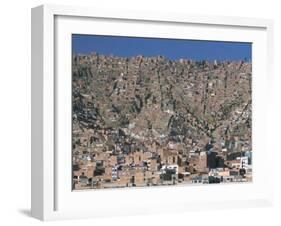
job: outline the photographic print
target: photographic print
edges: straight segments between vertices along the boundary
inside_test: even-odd
[[[73,34],[72,39],[72,190],[180,185],[241,183],[252,181],[252,75],[252,43],[235,42],[132,37]]]

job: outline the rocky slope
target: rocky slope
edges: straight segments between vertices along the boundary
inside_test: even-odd
[[[192,148],[202,148],[211,140],[218,149],[225,147],[225,141],[231,142],[232,137],[237,137],[251,146],[251,63],[242,61],[236,62],[215,62],[182,60],[172,61],[160,56],[147,58],[142,56],[127,58],[101,55],[95,53],[88,55],[73,55],[73,132],[74,146],[83,135],[83,131],[90,131],[104,130],[117,131],[119,135],[140,143],[148,142],[152,140],[165,144],[170,141],[177,142],[188,145],[192,141]],[[105,149],[116,143],[116,138],[109,136]],[[91,142],[101,142],[98,135],[91,135]]]

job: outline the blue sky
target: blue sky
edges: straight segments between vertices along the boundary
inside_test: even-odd
[[[138,55],[142,55],[148,57],[162,55],[169,59],[174,60],[180,59],[180,58],[196,60],[206,60],[210,61],[217,60],[221,61],[228,60],[245,60],[243,59],[251,60],[252,51],[252,47],[251,43],[231,42],[214,41],[192,40],[167,39],[153,38],[126,37],[116,36],[85,35],[74,34],[72,36],[72,47],[74,53],[85,54],[96,52],[105,55],[111,55],[123,57],[129,57]]]

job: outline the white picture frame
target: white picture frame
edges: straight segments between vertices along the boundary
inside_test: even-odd
[[[271,205],[273,201],[273,174],[267,175],[266,171],[273,172],[273,151],[266,140],[266,120],[271,109],[270,102],[266,100],[271,96],[273,57],[273,24],[271,20],[249,18],[189,15],[165,13],[121,11],[113,9],[106,10],[65,6],[44,5],[32,9],[32,187],[31,213],[33,217],[43,220],[48,220],[95,217],[153,213],[169,211],[184,211],[197,209],[230,208]],[[253,149],[257,148],[254,155],[255,160],[253,182],[248,184],[215,185],[207,186],[186,186],[122,189],[114,190],[73,192],[70,185],[71,171],[71,142],[67,142],[71,136],[70,118],[71,90],[71,40],[69,35],[73,33],[119,35],[151,37],[170,37],[211,40],[246,41],[253,43]]]

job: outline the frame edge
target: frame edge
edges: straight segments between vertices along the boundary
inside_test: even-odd
[[[43,168],[44,161],[43,160],[43,92],[43,44],[44,40],[43,27],[43,6],[39,6],[35,8],[32,8],[31,13],[31,70],[31,215],[36,218],[42,220],[44,215],[43,200],[44,185]]]

